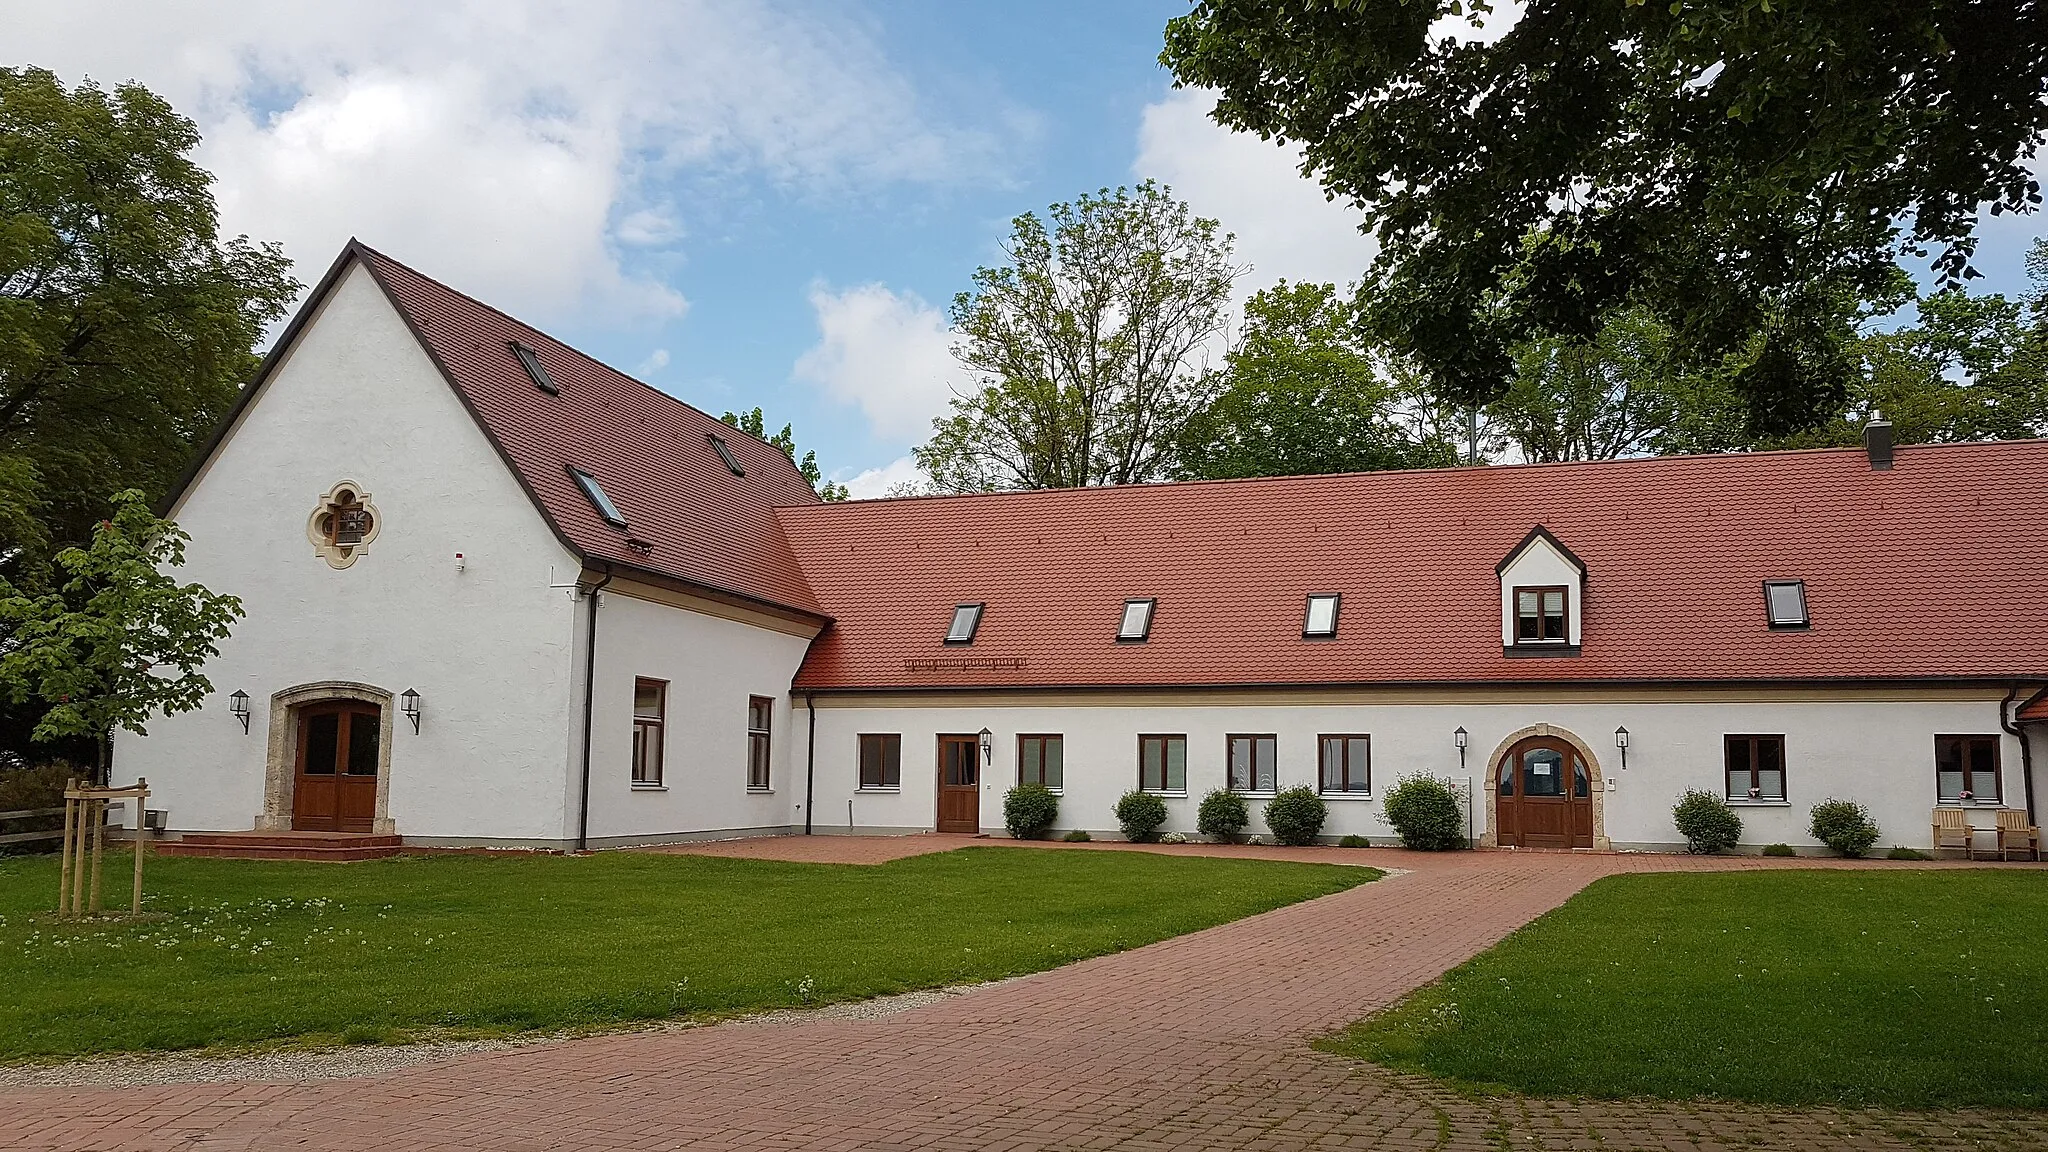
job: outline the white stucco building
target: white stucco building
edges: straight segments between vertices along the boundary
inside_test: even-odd
[[[193,539],[183,577],[241,597],[248,614],[209,669],[218,698],[116,743],[117,777],[148,777],[171,834],[293,829],[436,844],[602,846],[749,833],[1000,829],[1003,792],[1028,778],[1061,792],[1060,827],[1111,833],[1115,799],[1136,787],[1165,794],[1174,829],[1192,831],[1200,796],[1226,785],[1256,796],[1306,783],[1331,802],[1325,835],[1391,839],[1378,798],[1401,775],[1429,773],[1467,789],[1476,840],[1532,847],[1678,847],[1670,807],[1685,789],[1712,789],[1743,809],[1746,844],[1808,844],[1807,809],[1827,796],[1864,801],[1892,844],[1928,845],[1931,808],[1956,807],[1987,828],[1996,809],[2035,809],[2034,764],[2048,705],[2048,540],[2037,515],[2048,441],[1861,449],[1448,470],[821,504],[786,455],[390,259],[353,243],[317,287],[169,506]]]

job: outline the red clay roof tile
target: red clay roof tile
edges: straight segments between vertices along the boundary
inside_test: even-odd
[[[1860,449],[1663,458],[1561,465],[1510,466],[879,501],[780,509],[776,514],[831,625],[814,645],[796,681],[798,690],[1039,686],[1148,686],[1422,682],[2048,677],[2048,534],[2038,528],[2038,491],[2048,472],[2048,440],[1899,448],[1893,471],[1871,471]],[[1535,660],[1503,657],[1497,561],[1541,523],[1589,569],[1582,655]],[[1804,579],[1812,622],[1808,630],[1769,630],[1761,584],[1770,579]],[[1343,594],[1337,639],[1303,640],[1304,596],[1312,591]],[[1118,645],[1113,636],[1126,597],[1159,597],[1150,642]],[[954,604],[988,602],[972,646],[941,644]]]
[[[770,509],[818,502],[811,487],[784,452],[617,371],[474,299],[358,243],[351,249],[363,259],[504,455],[561,537],[585,557],[655,571],[699,586],[814,614],[819,611]],[[591,473],[628,522],[623,530],[607,525],[568,472],[572,466]],[[534,351],[560,393],[550,396],[535,385],[509,345],[515,340]],[[725,438],[746,475],[735,476],[708,442],[713,433]],[[649,545],[644,555],[629,545],[629,538]]]

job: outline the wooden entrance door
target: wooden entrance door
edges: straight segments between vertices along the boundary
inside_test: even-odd
[[[1498,844],[1539,848],[1589,848],[1594,845],[1590,775],[1584,759],[1567,741],[1554,737],[1535,737],[1516,743],[1498,765],[1496,783],[1496,831]]]
[[[296,830],[369,833],[373,828],[381,733],[381,708],[360,701],[338,701],[304,706],[299,715],[292,826]]]
[[[981,766],[978,735],[943,735],[938,738],[938,793],[936,831],[979,833],[979,771]]]

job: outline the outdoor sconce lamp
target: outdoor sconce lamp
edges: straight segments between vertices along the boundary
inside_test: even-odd
[[[1620,752],[1621,767],[1625,770],[1627,766],[1627,760],[1626,756],[1629,745],[1629,733],[1625,726],[1619,726],[1615,731],[1615,739],[1616,745]]]
[[[992,755],[993,751],[992,734],[988,728],[984,728],[979,733],[979,747],[984,759],[985,765],[992,765]]]
[[[419,733],[421,720],[421,697],[417,691],[409,688],[401,695],[401,708],[404,715],[410,720],[416,735]]]
[[[250,728],[250,716],[249,695],[244,691],[238,689],[229,696],[231,715],[239,721],[246,736]]]
[[[1465,728],[1460,726],[1453,731],[1454,743],[1459,752],[1460,762],[1460,770],[1464,771],[1466,767],[1466,752],[1469,734]]]

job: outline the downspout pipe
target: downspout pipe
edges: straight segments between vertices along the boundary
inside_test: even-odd
[[[2028,824],[2038,826],[2031,744],[2027,733],[2011,718],[2013,705],[2019,696],[2020,686],[2015,683],[2010,687],[2007,695],[2000,705],[2000,723],[2005,731],[2015,736],[2020,748],[2026,813]]]
[[[809,728],[805,798],[805,836],[813,835],[813,811],[815,768],[816,724],[815,697],[808,692],[805,696]]]
[[[579,814],[576,847],[577,852],[588,851],[588,834],[593,732],[595,658],[597,635],[599,593],[614,579],[614,571],[607,565],[602,579],[585,591],[588,607],[586,635],[585,689],[583,703]]]

